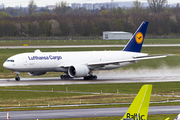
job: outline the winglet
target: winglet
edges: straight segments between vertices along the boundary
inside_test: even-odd
[[[146,32],[148,25],[149,22],[148,21],[144,21],[137,30],[132,37],[128,43],[123,50],[123,51],[136,52],[141,52],[142,45],[145,37]]]
[[[136,97],[127,111],[124,116],[121,120],[147,120],[148,111],[149,105],[151,94],[152,89],[152,85],[146,85],[142,86],[142,87]]]

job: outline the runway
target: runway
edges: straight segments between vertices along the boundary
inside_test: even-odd
[[[19,49],[34,48],[38,48],[36,49],[45,48],[78,48],[93,47],[125,47],[125,45],[65,45],[61,46],[0,46],[0,49]],[[175,46],[173,47],[177,46],[180,46],[180,44],[144,44],[143,47],[162,47]]]
[[[21,81],[15,81],[15,79],[14,78],[10,79],[0,79],[0,86],[16,86],[33,85],[60,85],[77,84],[96,84],[113,83],[140,83],[145,82],[143,83],[152,82],[175,82],[180,81],[180,75],[178,76],[149,76],[145,77],[141,76],[125,77],[115,77],[111,78],[109,77],[105,78],[103,77],[99,77],[98,80],[83,80],[83,78],[81,78],[70,80],[62,80],[58,77],[48,78],[21,78]]]
[[[131,70],[133,69],[125,70],[119,70],[101,71],[97,71],[92,74],[94,74],[98,76],[98,79],[96,80],[83,80],[83,78],[75,78],[71,80],[61,80],[60,77],[46,77],[46,78],[42,76],[34,77],[29,76],[29,78],[22,78],[20,73],[21,80],[19,81],[15,81],[15,78],[10,78],[12,79],[7,78],[3,79],[0,79],[0,86],[14,86],[33,85],[59,85],[78,84],[94,84],[113,83],[136,83],[145,82],[143,83],[150,82],[167,82],[180,81],[180,69],[169,69],[164,66],[164,68],[158,69],[145,69]]]
[[[75,109],[57,110],[48,110],[30,111],[10,111],[10,120],[19,120],[36,119],[44,119],[61,118],[70,118],[87,117],[94,117],[111,116],[123,116],[127,110],[129,108],[127,107],[122,107],[120,108],[102,108],[84,109]],[[149,115],[158,114],[179,114],[180,106],[151,106],[153,107],[149,107],[149,111],[148,113]],[[0,112],[0,118],[1,120],[6,118],[6,116],[7,112]]]

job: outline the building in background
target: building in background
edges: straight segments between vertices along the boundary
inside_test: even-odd
[[[82,8],[85,8],[87,10],[93,10],[93,4],[91,3],[83,3],[82,6]]]
[[[50,10],[52,10],[56,8],[56,6],[54,5],[47,5],[46,8]]]
[[[1,5],[0,3],[0,9],[4,9],[5,7],[6,6],[2,3]]]
[[[103,34],[103,39],[106,40],[127,40],[128,39],[129,40],[132,36],[133,34],[129,32],[117,31],[104,31]]]
[[[71,6],[73,10],[76,9],[82,8],[81,7],[81,3],[72,3]]]

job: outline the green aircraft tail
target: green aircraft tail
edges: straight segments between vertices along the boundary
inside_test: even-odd
[[[124,116],[121,120],[147,120],[148,111],[149,105],[151,94],[152,89],[152,85],[146,85],[142,86],[136,97],[129,108]]]

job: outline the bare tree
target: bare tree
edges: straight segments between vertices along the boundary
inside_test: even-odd
[[[32,14],[35,10],[37,7],[35,3],[34,4],[34,0],[30,0],[28,7],[29,7],[28,10],[28,14],[29,16],[32,15]]]
[[[143,11],[143,3],[139,2],[141,1],[135,0],[133,3],[132,11],[135,12],[139,13]]]
[[[54,10],[58,16],[60,14],[65,14],[68,9],[69,2],[68,4],[67,1],[62,1],[57,3],[56,4],[56,8]]]
[[[166,0],[147,0],[148,3],[151,10],[155,13],[160,13],[161,12],[161,8],[169,1]]]
[[[59,35],[61,31],[60,32],[59,25],[60,25],[57,20],[51,19],[53,20],[49,20],[49,23],[51,28],[50,29],[51,35],[53,35],[54,37],[54,35],[58,36]]]

